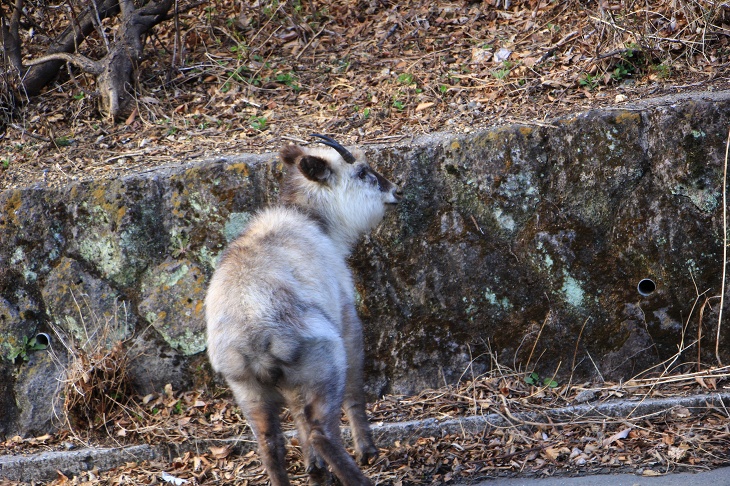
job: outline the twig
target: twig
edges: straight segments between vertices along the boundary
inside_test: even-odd
[[[398,28],[398,24],[396,22],[386,34],[383,39],[380,40],[377,45],[378,48],[382,48],[382,46],[386,40],[392,36]]]
[[[473,223],[479,232],[483,235],[484,235],[484,232],[478,224],[476,220],[473,215],[470,214],[470,217]]]
[[[294,142],[301,144],[305,144],[309,143],[306,140],[299,138],[291,136],[286,135],[282,135],[281,138],[282,140],[286,140]]]
[[[320,30],[320,31],[315,34],[299,52],[295,57],[297,61],[301,56],[309,47],[316,38],[325,30],[325,26],[323,26]]]
[[[677,86],[673,86],[670,88],[677,90],[696,87],[701,86],[707,83],[715,80],[717,76],[717,74],[712,74],[706,79],[698,82],[682,85]],[[724,68],[727,65],[723,65]]]
[[[44,142],[50,143],[53,141],[49,138],[38,135],[28,131],[21,127],[13,123],[9,123],[8,126],[10,126],[15,129],[21,132],[22,134],[30,136],[30,137]]]
[[[700,294],[693,274],[691,268],[690,268],[689,272],[694,285],[697,297],[694,302],[686,321],[684,328],[685,330],[688,329],[693,313],[701,296],[707,293],[710,289],[705,290],[704,292]],[[697,370],[700,371],[701,369],[701,345],[702,323],[702,313],[704,306],[707,302],[707,297],[704,305],[700,308],[700,312],[701,312],[698,325],[697,340],[698,347],[697,352]],[[684,329],[681,337],[684,338]]]
[[[179,5],[178,0],[175,0],[174,3],[173,16],[174,14],[174,27],[175,31],[173,47],[172,62],[172,68],[176,67],[178,54],[182,57],[182,46],[180,30],[179,11]],[[182,60],[180,62],[182,65]]]
[[[540,338],[542,332],[547,322],[550,319],[551,313],[549,310],[543,322],[536,338],[529,356],[525,366],[525,370],[528,371],[529,369],[529,365],[531,360],[537,344]]]
[[[726,279],[728,238],[727,235],[727,179],[728,157],[730,149],[730,132],[729,130],[726,145],[726,150],[724,162],[723,181],[723,261],[722,282],[720,296],[720,306],[718,312],[718,320],[716,340],[715,353],[718,364],[723,365],[719,353],[719,347],[722,319]]]
[[[699,310],[698,324],[697,341],[698,346],[697,353],[697,371],[701,371],[702,367],[701,362],[701,353],[702,325],[704,317],[704,312],[705,308],[709,303],[709,298],[705,296],[705,300]]]
[[[127,153],[114,156],[105,159],[102,165],[106,165],[116,160],[128,157],[133,157],[141,155],[145,155],[146,152],[142,151],[142,152]]]
[[[725,378],[730,376],[730,367],[727,366],[698,372],[687,373],[680,375],[674,375],[663,377],[643,379],[632,379],[623,384],[623,388],[637,388],[649,386],[654,387],[660,385],[685,382],[687,381],[691,382],[698,378]]]
[[[607,53],[601,54],[595,57],[594,60],[601,60],[607,58],[612,57],[616,55],[621,55],[631,51],[637,50],[635,49],[629,49],[623,48],[625,49],[618,49]]]
[[[85,56],[77,54],[71,54],[63,52],[59,52],[40,57],[27,62],[27,66],[33,66],[51,61],[62,61],[73,64],[88,73],[99,76],[103,71],[103,67],[101,63],[88,58]]]
[[[554,54],[556,50],[580,33],[577,31],[572,31],[561,39],[555,44],[548,49],[534,64],[535,65],[541,64],[541,63]]]
[[[393,143],[397,142],[407,137],[407,135],[394,135],[390,136],[383,136],[376,139],[360,142],[363,144],[370,144]]]
[[[585,319],[585,320],[581,328],[575,345],[573,358],[571,366],[571,374],[568,383],[568,389],[571,386],[574,372],[575,372],[577,355],[578,351],[578,346],[587,323],[590,320],[590,316]]]
[[[94,15],[91,15],[91,19],[94,26],[97,31],[102,38],[104,42],[107,52],[111,51],[110,50],[110,45],[107,37],[103,27],[101,23],[101,18],[98,9],[97,2],[91,2],[94,10]]]
[[[704,45],[704,42],[687,41],[678,39],[661,37],[653,35],[647,35],[642,38],[658,41],[660,42],[663,41],[677,43],[684,45]],[[633,36],[637,37],[637,34],[629,29],[620,26],[616,24],[594,16],[589,16],[590,19],[597,21],[604,24],[608,25],[613,28],[622,32],[627,33]],[[614,55],[618,52],[615,51],[609,55]],[[643,48],[638,50],[644,50]]]
[[[586,353],[588,357],[593,365],[601,381],[601,382],[605,382],[605,380],[599,369],[597,365],[588,351],[586,349]]]
[[[503,460],[522,455],[528,454],[533,452],[542,451],[549,446],[546,444],[527,449],[510,453],[505,454],[498,456],[481,460],[473,461],[476,463],[492,463]]]
[[[406,72],[410,72],[415,65],[430,57],[440,54],[444,52],[452,50],[452,47],[446,48],[429,52],[420,56],[407,67]]]

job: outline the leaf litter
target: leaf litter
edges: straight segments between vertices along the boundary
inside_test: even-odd
[[[437,131],[468,132],[501,123],[545,123],[562,114],[691,90],[718,90],[727,87],[730,6],[718,2],[678,0],[560,2],[545,0],[424,1],[334,0],[325,2],[216,0],[208,2],[181,2],[179,21],[161,23],[147,41],[146,56],[141,62],[135,110],[125,119],[114,123],[101,117],[97,111],[94,78],[70,68],[62,71],[56,83],[43,94],[27,101],[5,125],[0,152],[0,189],[37,185],[57,186],[89,178],[117,178],[126,174],[232,153],[275,151],[285,142],[307,140],[312,132],[326,133],[347,144],[390,143]],[[64,27],[64,9],[45,9],[34,27],[52,37]],[[34,44],[31,31],[22,30],[26,60],[39,56],[45,46]],[[80,53],[92,57],[106,44],[94,34],[80,47]]]
[[[705,381],[713,386],[700,385],[693,373],[672,375],[673,381],[666,383],[667,375],[638,377],[625,383],[602,383],[560,384],[556,387],[528,385],[525,374],[497,366],[490,372],[448,387],[426,390],[415,396],[388,395],[368,406],[371,423],[378,424],[430,419],[443,420],[497,413],[506,419],[507,426],[485,427],[481,433],[451,433],[404,437],[380,449],[380,455],[365,471],[375,484],[441,484],[456,480],[472,480],[506,476],[534,477],[624,472],[651,476],[686,470],[702,470],[727,464],[730,444],[730,413],[724,406],[708,404],[699,413],[678,405],[646,416],[586,417],[579,420],[558,420],[548,412],[586,400],[595,406],[620,399],[643,400],[649,398],[676,397],[730,388],[730,366],[704,370]],[[71,428],[34,438],[11,438],[0,445],[5,454],[25,454],[49,450],[66,450],[84,446],[109,447],[145,443],[170,447],[173,459],[129,463],[108,471],[91,470],[70,478],[60,473],[52,485],[139,484],[266,484],[268,479],[252,447],[240,449],[240,444],[253,445],[245,420],[226,389],[177,392],[168,385],[162,393],[133,398],[83,427]],[[287,447],[289,472],[296,485],[307,483],[297,439],[292,436]],[[294,427],[285,411],[285,429],[291,431]],[[533,420],[521,420],[527,411]]]

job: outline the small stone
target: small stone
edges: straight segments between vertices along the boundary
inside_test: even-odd
[[[507,60],[510,56],[512,53],[512,51],[508,49],[504,48],[501,48],[494,54],[493,59],[495,63],[500,63]]]
[[[582,403],[590,401],[596,398],[597,393],[595,391],[591,390],[584,390],[579,393],[578,394],[574,400],[574,403]]]
[[[626,95],[622,94],[618,94],[615,98],[615,102],[618,103],[624,102],[628,99]]]

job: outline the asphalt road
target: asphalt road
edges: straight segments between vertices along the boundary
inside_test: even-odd
[[[647,477],[629,474],[611,475],[599,475],[580,477],[560,477],[541,479],[496,479],[475,483],[469,486],[730,486],[730,466],[706,472],[669,474],[655,477]]]

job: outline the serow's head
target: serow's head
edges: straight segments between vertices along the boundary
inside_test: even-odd
[[[376,226],[382,219],[387,207],[398,203],[402,194],[397,186],[370,167],[361,151],[356,151],[355,155],[331,138],[323,135],[312,134],[329,148],[303,147],[293,145],[285,146],[280,153],[281,159],[289,168],[282,190],[283,202],[301,207],[316,215],[336,232],[359,236]]]

